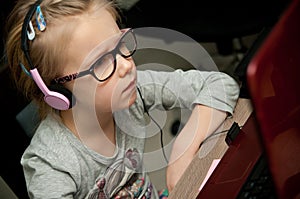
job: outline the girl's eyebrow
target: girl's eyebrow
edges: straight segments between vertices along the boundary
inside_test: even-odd
[[[84,59],[80,67],[82,69],[87,69],[93,64],[102,56],[108,52],[112,51],[117,45],[118,45],[120,37],[122,34],[122,32],[120,32],[120,33],[109,38],[103,41],[102,41],[93,48]]]

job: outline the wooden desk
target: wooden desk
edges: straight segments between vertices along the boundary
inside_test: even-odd
[[[199,192],[199,189],[214,159],[221,159],[225,153],[228,148],[228,146],[225,141],[226,133],[222,133],[211,137],[205,142],[204,142],[199,151],[183,175],[170,194],[168,199],[184,199],[182,198],[192,199],[196,198]],[[227,119],[217,132],[229,129],[233,123],[233,122],[237,122],[242,127],[249,117],[253,110],[252,105],[249,99],[239,98],[235,109],[232,117]]]

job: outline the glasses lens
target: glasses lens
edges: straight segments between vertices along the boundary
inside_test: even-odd
[[[94,68],[94,73],[99,80],[104,80],[110,76],[114,71],[114,59],[113,55],[109,53],[103,56],[95,63]]]
[[[121,55],[125,56],[123,57],[128,57],[132,55],[136,49],[136,41],[134,33],[131,31],[130,31],[126,33],[122,39],[121,39],[119,48]]]

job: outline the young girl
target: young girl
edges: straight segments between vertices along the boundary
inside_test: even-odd
[[[148,70],[138,71],[132,58],[138,46],[133,29],[120,29],[118,25],[119,16],[116,7],[111,1],[101,0],[19,0],[10,16],[8,23],[8,38],[6,44],[7,57],[14,78],[17,84],[27,97],[39,106],[41,121],[28,147],[22,156],[21,163],[23,167],[29,196],[31,198],[159,198],[157,190],[150,180],[143,166],[143,154],[148,111],[156,108],[169,110],[173,108],[184,107],[192,110],[191,116],[173,144],[166,175],[168,190],[171,191],[197,152],[202,141],[217,129],[227,116],[233,112],[239,93],[238,84],[229,76],[220,72],[202,72],[197,70],[165,72],[160,72]]]

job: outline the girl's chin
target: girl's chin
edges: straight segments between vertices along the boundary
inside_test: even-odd
[[[132,105],[133,105],[137,97],[137,94],[135,89],[131,94],[129,98],[130,99],[125,99],[116,103],[113,109],[113,113],[115,111],[122,110],[128,108]]]
[[[137,93],[135,89],[131,96],[128,102],[128,107],[129,107],[135,102],[137,97]]]

